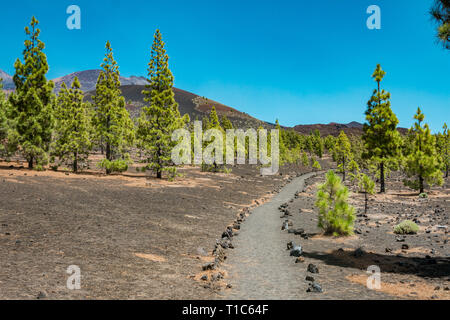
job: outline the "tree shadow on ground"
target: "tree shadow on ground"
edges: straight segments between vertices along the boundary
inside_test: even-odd
[[[320,260],[327,264],[345,268],[354,268],[366,271],[369,266],[374,265],[379,266],[382,272],[416,275],[425,278],[433,278],[450,277],[450,258],[440,257],[412,257],[364,252],[359,257],[355,256],[355,251],[338,249],[330,253],[310,252],[304,252],[303,255],[308,258]]]

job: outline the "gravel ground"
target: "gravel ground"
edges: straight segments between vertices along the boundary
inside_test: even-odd
[[[235,249],[230,251],[226,265],[233,288],[220,296],[226,299],[271,299],[275,300],[284,299],[292,300],[301,299],[348,299],[389,298],[381,294],[368,290],[356,284],[353,285],[341,277],[338,268],[337,273],[328,271],[325,275],[322,270],[317,276],[307,272],[307,262],[295,263],[295,258],[291,257],[286,248],[289,241],[293,240],[291,234],[281,230],[283,219],[280,219],[280,212],[277,207],[294,199],[295,193],[304,189],[305,180],[316,174],[310,173],[296,178],[286,186],[269,202],[255,209],[243,225],[235,242]],[[319,278],[322,286],[326,277],[333,280],[326,282],[327,288],[323,294],[306,292],[309,284],[305,279],[307,275]],[[300,220],[295,223],[305,228],[305,221]],[[309,261],[321,266],[316,259],[307,259]],[[317,228],[308,224],[307,232]],[[300,240],[294,241],[296,244],[300,244]]]

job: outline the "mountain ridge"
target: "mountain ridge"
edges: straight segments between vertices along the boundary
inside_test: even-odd
[[[219,116],[227,116],[236,128],[256,128],[260,126],[269,129],[273,129],[275,125],[271,123],[254,118],[246,113],[220,103],[187,91],[180,89],[174,87],[175,99],[179,105],[179,110],[182,115],[189,114],[191,120],[201,119],[209,114],[214,105]],[[140,76],[120,77],[120,78],[122,94],[127,102],[127,108],[133,117],[137,117],[141,109],[145,104],[144,97],[142,93],[147,83],[147,78]],[[322,136],[331,135],[337,136],[342,129],[347,135],[361,135],[363,132],[363,124],[355,121],[346,124],[342,124],[333,122],[328,124],[300,124],[291,128],[287,127],[282,127],[286,129],[293,129],[299,133],[307,135],[318,129]],[[81,85],[81,89],[85,92],[86,100],[91,100],[95,90],[97,80],[101,70],[99,69],[92,69],[72,73],[52,80],[55,84],[55,93],[59,92],[64,82],[69,88],[75,77],[78,77]],[[4,90],[9,91],[14,90],[14,85],[12,76],[0,69],[0,78],[3,78]],[[408,129],[399,128],[400,132],[405,133]]]

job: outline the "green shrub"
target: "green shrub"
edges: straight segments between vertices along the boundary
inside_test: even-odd
[[[124,172],[128,170],[128,161],[124,160],[118,160],[110,161],[106,159],[103,159],[103,160],[99,162],[98,166],[103,169],[107,170],[109,172]]]
[[[419,230],[419,226],[418,228],[417,224],[412,221],[408,220],[406,220],[394,227],[394,233],[397,234],[416,234]]]
[[[336,236],[353,234],[353,230],[355,218],[355,209],[347,203],[349,193],[348,189],[342,184],[342,180],[331,170],[326,174],[326,182],[320,186],[317,195],[316,205],[319,210],[319,222],[318,226],[325,231],[326,234],[332,234]]]
[[[427,193],[421,193],[420,195],[419,193],[419,198],[425,198],[423,199],[427,198],[428,198],[428,197]]]
[[[322,169],[320,163],[316,160],[314,160],[314,162],[312,166],[314,170],[315,169],[317,171],[321,170]]]

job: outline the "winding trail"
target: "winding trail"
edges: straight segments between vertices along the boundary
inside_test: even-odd
[[[318,173],[309,173],[293,179],[270,201],[254,209],[251,214],[242,225],[238,236],[234,238],[235,249],[229,251],[226,264],[230,277],[233,281],[233,289],[225,293],[226,298],[231,299],[255,300],[262,299],[304,299],[308,297],[306,292],[307,284],[304,280],[307,272],[295,264],[286,249],[286,243],[293,239],[285,232],[281,232],[282,221],[278,207],[282,204],[290,201],[297,191],[302,191],[306,180]]]

